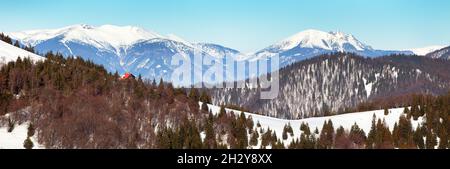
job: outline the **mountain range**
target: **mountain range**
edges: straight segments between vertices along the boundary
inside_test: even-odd
[[[279,91],[277,97],[273,99],[260,99],[260,93],[262,89],[255,87],[220,89],[211,89],[210,93],[214,105],[231,105],[245,108],[249,111],[263,114],[268,116],[286,119],[297,119],[343,113],[351,111],[365,103],[367,103],[377,109],[381,109],[381,106],[395,107],[407,103],[411,94],[421,93],[435,95],[441,95],[447,93],[450,88],[450,60],[436,59],[412,55],[396,55],[373,58],[365,58],[354,54],[344,53],[326,54],[301,61],[287,66],[279,70]],[[247,79],[247,86],[260,86]]]
[[[308,30],[300,32],[275,44],[251,54],[243,54],[239,51],[216,44],[202,43],[192,43],[175,35],[170,35],[164,36],[154,32],[139,27],[106,25],[96,27],[83,24],[56,29],[37,30],[8,33],[12,38],[21,42],[22,44],[34,46],[37,51],[41,53],[45,53],[51,51],[61,53],[66,56],[70,55],[83,57],[83,58],[104,66],[108,71],[121,73],[130,72],[134,74],[139,74],[146,78],[162,78],[170,80],[170,76],[176,67],[171,65],[171,56],[178,54],[185,56],[194,57],[194,53],[199,53],[204,57],[224,58],[226,56],[231,56],[238,57],[242,59],[255,60],[279,55],[281,67],[309,58],[322,54],[336,52],[348,52],[367,57],[375,57],[394,54],[414,54],[414,51],[404,51],[378,50],[360,41],[352,35],[341,32],[325,32],[317,30]]]

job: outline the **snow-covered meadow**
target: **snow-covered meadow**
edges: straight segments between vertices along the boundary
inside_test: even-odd
[[[282,135],[283,129],[285,125],[290,124],[294,132],[294,136],[292,137],[288,134],[288,139],[283,142],[288,145],[292,140],[292,138],[299,138],[301,133],[300,129],[300,125],[304,123],[308,124],[312,132],[317,128],[320,132],[324,122],[330,120],[331,120],[335,129],[339,127],[339,126],[343,126],[345,130],[350,130],[352,125],[356,123],[367,135],[370,130],[374,113],[377,119],[385,120],[391,131],[392,131],[395,123],[399,121],[399,118],[403,113],[404,108],[395,108],[389,110],[389,114],[384,116],[384,110],[379,110],[363,112],[358,112],[339,115],[330,116],[326,117],[319,117],[309,118],[298,120],[288,120],[270,117],[246,112],[244,112],[247,118],[251,116],[253,120],[255,125],[259,122],[262,128],[266,130],[269,128],[273,131],[275,131],[277,136],[279,137]],[[218,114],[220,110],[220,106],[211,105],[207,105],[213,114]],[[421,116],[418,120],[412,120],[412,124],[413,128],[422,123],[423,119]],[[237,116],[242,112],[240,111],[229,109],[225,109],[227,113],[234,112]]]

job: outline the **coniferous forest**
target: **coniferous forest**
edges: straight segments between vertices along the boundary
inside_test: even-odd
[[[289,135],[294,134],[290,123],[284,127],[283,133],[276,133],[271,130],[262,128],[249,117],[226,112],[223,105],[218,115],[213,115],[206,104],[199,105],[199,101],[211,104],[211,99],[205,90],[176,88],[162,80],[145,81],[140,77],[127,79],[123,79],[117,74],[108,73],[103,67],[77,57],[64,58],[61,54],[46,53],[46,61],[34,62],[26,58],[20,58],[3,66],[0,71],[0,115],[10,114],[1,118],[0,123],[14,130],[14,125],[30,121],[29,136],[36,135],[40,144],[48,148],[129,148],[194,149],[208,148],[217,149],[225,148],[242,149],[254,147],[261,148],[324,149],[364,148],[375,149],[406,148],[448,148],[449,143],[448,136],[450,129],[450,93],[441,96],[423,95],[414,95],[410,106],[403,113],[391,132],[383,119],[373,119],[370,132],[366,133],[356,124],[349,129],[333,125],[333,121],[325,121],[321,131],[309,128],[308,124],[301,124],[301,137],[293,139],[289,145],[283,144]],[[425,118],[424,123],[414,128],[411,124],[411,119]],[[25,147],[33,147],[33,142],[28,139],[23,141]]]

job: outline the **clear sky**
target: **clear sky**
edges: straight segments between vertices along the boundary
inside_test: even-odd
[[[1,2],[0,19],[0,31],[8,32],[47,28],[55,28],[82,23],[96,26],[106,24],[140,26],[164,35],[172,33],[192,42],[207,42],[216,43],[246,52],[256,51],[281,40],[291,35],[306,29],[318,29],[324,31],[341,31],[355,35],[358,39],[378,49],[403,49],[421,47],[433,45],[450,45],[450,1],[446,0],[311,0],[307,1],[295,0],[156,0],[34,0],[10,0]]]

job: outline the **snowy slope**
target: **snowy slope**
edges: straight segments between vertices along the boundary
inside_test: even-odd
[[[16,47],[7,43],[0,41],[0,65],[3,64],[13,61],[16,61],[19,56],[23,58],[27,57],[35,61],[43,60],[45,58],[35,54]]]
[[[14,130],[10,133],[7,132],[7,127],[0,127],[0,149],[24,149],[23,143],[27,137],[27,135],[29,123],[23,123],[15,126]],[[33,149],[39,148],[43,148],[43,146],[38,144],[37,140],[36,135],[32,137],[31,138],[31,139],[34,145]]]
[[[399,118],[403,113],[404,108],[396,108],[394,109],[389,109],[390,113],[386,116],[384,114],[384,110],[380,110],[364,112],[358,112],[346,114],[325,117],[321,117],[309,118],[298,120],[287,120],[276,118],[250,113],[244,112],[247,117],[252,116],[255,126],[259,122],[262,128],[266,129],[269,128],[273,131],[275,131],[277,136],[281,136],[283,129],[286,124],[290,124],[292,126],[294,133],[294,138],[299,138],[301,133],[300,126],[302,123],[306,123],[310,126],[311,132],[315,131],[316,126],[320,132],[324,122],[330,120],[331,120],[335,129],[339,127],[339,126],[343,126],[346,130],[350,130],[352,125],[356,123],[362,129],[368,134],[370,130],[373,117],[374,113],[377,119],[385,120],[391,131],[395,123],[398,122]],[[220,106],[208,105],[213,114],[217,114],[220,110]],[[421,117],[416,121],[412,120],[412,125],[414,129],[417,125],[422,124],[423,118]],[[241,112],[241,111],[226,109],[228,113],[232,111],[238,116]],[[290,143],[291,139],[287,139],[284,143]]]
[[[447,46],[439,45],[434,45],[436,46],[431,46],[419,48],[407,49],[410,51],[411,51],[415,54],[420,56],[424,56],[430,53],[441,49]]]

